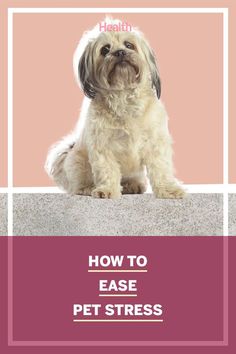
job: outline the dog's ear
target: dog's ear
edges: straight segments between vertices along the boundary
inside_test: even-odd
[[[142,46],[146,60],[148,64],[150,72],[151,77],[151,81],[152,87],[154,87],[155,88],[158,99],[160,98],[161,94],[161,82],[158,68],[154,52],[153,51],[147,41],[142,37]]]
[[[151,75],[152,87],[155,87],[156,92],[158,99],[160,98],[161,94],[161,82],[159,73],[158,69],[154,52],[153,53],[152,49],[149,49],[149,61],[150,71]]]
[[[78,77],[81,84],[81,86],[86,96],[92,99],[95,98],[96,92],[92,83],[91,77],[92,73],[92,66],[91,68],[92,63],[91,58],[91,43],[88,43],[79,61],[78,68]]]

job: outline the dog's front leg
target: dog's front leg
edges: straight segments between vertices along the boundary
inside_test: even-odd
[[[101,152],[97,152],[90,153],[90,162],[92,169],[93,176],[94,180],[95,188],[92,192],[92,196],[98,198],[111,198],[113,199],[121,197],[121,183],[120,185],[121,177],[120,168],[112,153],[107,151]]]
[[[172,152],[171,141],[166,137],[163,138],[157,139],[157,145],[151,146],[146,155],[145,159],[145,163],[147,168],[147,172],[154,194],[159,198],[173,199],[176,198],[184,198],[185,192],[177,180],[174,175],[174,170],[172,160]]]

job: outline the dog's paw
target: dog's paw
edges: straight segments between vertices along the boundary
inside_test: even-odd
[[[123,183],[122,184],[123,188],[122,190],[122,194],[141,194],[145,193],[145,192],[147,188],[146,184],[139,181],[131,180]]]
[[[82,188],[78,190],[77,190],[76,194],[78,195],[91,196],[92,191],[93,187],[85,187],[83,188]]]
[[[178,185],[174,184],[169,184],[171,185],[159,186],[154,192],[157,198],[164,199],[181,199],[185,197],[186,195],[186,193],[182,187]]]
[[[109,199],[116,199],[120,198],[121,194],[120,192],[113,191],[109,189],[103,188],[97,188],[93,190],[91,194],[92,196],[92,197],[96,198]]]

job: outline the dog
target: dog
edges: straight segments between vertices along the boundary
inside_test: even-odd
[[[180,182],[175,178],[172,157],[172,139],[168,130],[168,116],[160,99],[161,93],[161,81],[154,53],[144,36],[141,32],[134,28],[130,31],[98,31],[98,24],[94,29],[84,35],[76,50],[74,57],[74,68],[78,82],[87,97],[83,105],[78,125],[74,132],[52,147],[48,155],[46,163],[46,170],[58,186],[71,194],[92,196],[98,198],[119,198],[123,194],[140,194],[146,192],[148,176],[154,195],[159,198],[183,198],[185,194]],[[113,25],[118,20],[108,19]]]

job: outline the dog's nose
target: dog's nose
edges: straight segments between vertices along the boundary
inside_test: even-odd
[[[126,54],[125,50],[120,49],[116,51],[112,54],[115,56],[120,57],[124,57]]]

